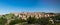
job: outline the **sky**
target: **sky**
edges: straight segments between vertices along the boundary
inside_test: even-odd
[[[60,13],[60,0],[0,0],[0,14],[4,14],[12,12],[49,12]]]

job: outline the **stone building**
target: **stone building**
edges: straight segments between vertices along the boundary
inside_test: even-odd
[[[16,17],[17,15],[18,17],[26,20],[26,19],[30,17],[34,17],[38,19],[39,18],[48,17],[55,16],[55,14],[54,13],[50,13],[38,12],[23,12],[19,13],[14,13]]]

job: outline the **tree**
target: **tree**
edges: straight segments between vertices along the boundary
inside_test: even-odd
[[[26,22],[26,20],[22,20],[22,18],[18,19],[16,19],[11,21],[9,24],[10,25],[14,25],[20,23]]]
[[[41,18],[40,21],[41,23],[39,24],[43,25],[47,25],[49,22],[49,18]]]
[[[0,25],[5,25],[5,24],[7,21],[7,19],[2,17],[0,19]]]
[[[12,20],[9,24],[10,25],[12,25],[22,22],[21,19],[14,19],[16,20]]]
[[[27,19],[28,24],[34,24],[36,19],[35,17],[31,17],[31,16],[28,18]]]
[[[6,13],[5,18],[10,19],[15,19],[16,17],[14,14],[10,13],[11,14],[7,14]]]

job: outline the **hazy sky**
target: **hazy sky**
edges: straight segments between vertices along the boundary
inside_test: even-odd
[[[0,0],[0,14],[3,14],[13,12],[56,12],[60,13],[60,0]]]

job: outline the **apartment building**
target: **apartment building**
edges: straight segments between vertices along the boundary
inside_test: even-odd
[[[54,16],[56,15],[54,13],[50,13],[38,12],[22,12],[20,13],[14,13],[16,17],[17,15],[18,17],[26,20],[26,19],[30,17],[34,17],[38,19],[39,18],[41,18],[46,17],[44,18]]]

